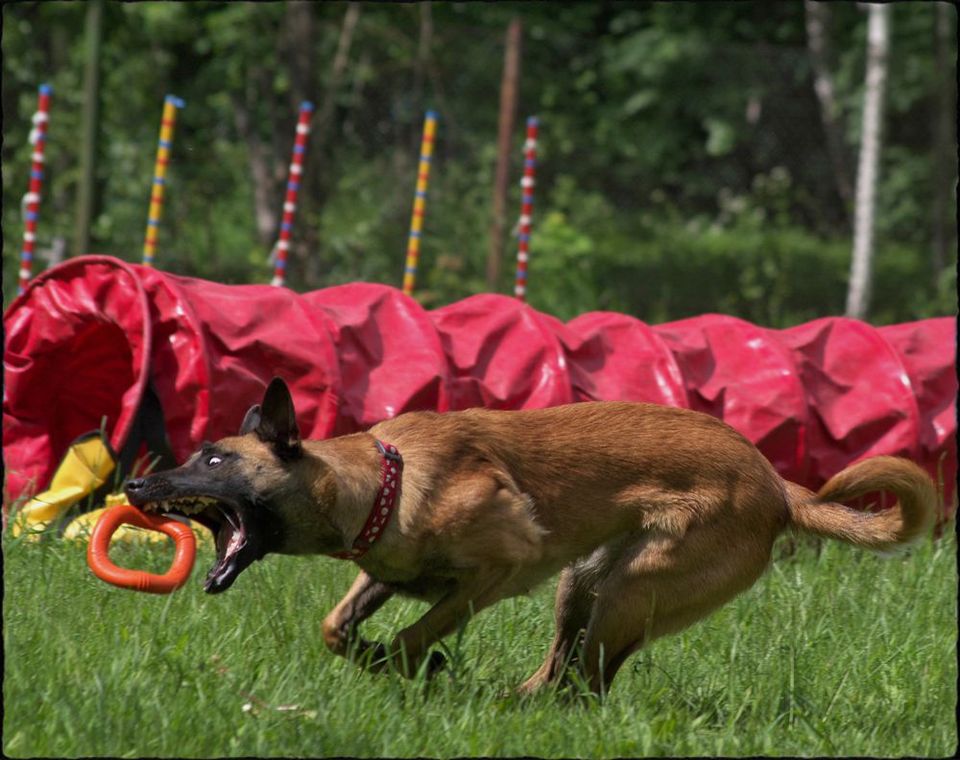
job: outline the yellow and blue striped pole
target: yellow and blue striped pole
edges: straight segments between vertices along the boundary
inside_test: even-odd
[[[143,252],[143,265],[153,266],[156,249],[158,228],[161,217],[166,175],[178,107],[184,108],[184,101],[173,95],[167,95],[165,99],[153,180]]]
[[[414,287],[418,262],[430,167],[432,159],[434,139],[436,131],[437,116],[435,112],[431,110],[426,113],[424,124],[415,196],[410,229],[403,282],[403,293],[408,296],[412,295]]]

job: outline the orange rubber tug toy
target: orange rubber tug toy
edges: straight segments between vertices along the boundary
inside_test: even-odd
[[[148,593],[167,594],[181,587],[187,582],[194,563],[196,552],[196,540],[193,532],[188,525],[160,515],[147,514],[129,504],[122,504],[106,509],[92,531],[87,554],[87,562],[94,574],[102,580],[119,587]],[[175,541],[175,555],[169,571],[162,575],[117,567],[110,559],[108,553],[111,537],[123,523],[146,529],[163,532]]]

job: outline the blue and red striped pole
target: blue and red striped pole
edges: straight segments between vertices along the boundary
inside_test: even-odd
[[[36,231],[43,178],[44,154],[49,113],[49,106],[52,88],[49,84],[41,84],[38,89],[38,108],[32,118],[33,127],[28,141],[32,144],[30,181],[27,193],[24,197],[25,205],[25,218],[24,235],[18,283],[18,295],[23,293],[32,275],[32,263],[36,239]]]
[[[293,221],[303,169],[303,161],[310,129],[310,121],[314,105],[308,101],[303,101],[300,106],[295,140],[290,167],[279,237],[274,260],[274,275],[270,284],[279,287],[284,285],[286,267]]]
[[[530,117],[527,121],[527,133],[524,148],[524,173],[521,181],[522,195],[521,215],[519,221],[519,239],[515,288],[515,298],[525,302],[527,279],[527,272],[534,192],[538,122],[537,117]]]

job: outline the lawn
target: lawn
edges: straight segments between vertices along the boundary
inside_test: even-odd
[[[9,756],[426,756],[620,757],[650,755],[782,755],[951,756],[957,747],[957,577],[955,537],[918,545],[909,555],[884,558],[835,543],[802,543],[794,553],[779,558],[759,583],[721,611],[680,635],[659,640],[627,662],[605,702],[565,701],[547,693],[522,702],[504,693],[536,669],[552,637],[552,582],[526,598],[508,600],[482,614],[447,643],[454,667],[431,682],[364,673],[326,652],[319,632],[322,617],[349,585],[353,571],[348,563],[325,558],[269,557],[246,571],[230,591],[213,598],[199,588],[213,554],[201,551],[190,585],[164,598],[116,589],[94,578],[85,564],[85,546],[55,541],[35,545],[4,537],[4,753]],[[383,640],[422,611],[420,603],[394,600],[364,626],[366,636]],[[161,571],[172,552],[162,547],[121,546],[112,551],[118,563]]]

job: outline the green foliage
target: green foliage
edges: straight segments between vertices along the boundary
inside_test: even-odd
[[[849,266],[848,241],[814,235],[790,220],[791,179],[783,167],[775,167],[769,175],[756,175],[750,192],[736,196],[721,191],[717,216],[682,217],[660,192],[651,194],[649,210],[626,224],[600,194],[578,191],[569,176],[557,177],[549,202],[550,211],[542,221],[533,240],[530,282],[549,281],[550,289],[531,288],[531,304],[566,320],[591,308],[627,312],[654,324],[710,312],[731,314],[762,325],[783,326],[842,312]],[[954,270],[945,271],[935,289],[910,286],[925,281],[925,262],[912,255],[910,247],[886,242],[878,248],[873,321],[879,325],[955,311]]]
[[[42,546],[4,537],[4,755],[10,757],[180,757],[269,756],[434,757],[473,756],[596,757],[683,756],[951,756],[956,748],[957,659],[956,546],[952,529],[942,541],[919,545],[910,555],[886,559],[830,541],[819,550],[804,542],[794,554],[778,559],[758,584],[707,619],[680,634],[659,640],[627,661],[605,702],[570,703],[546,693],[521,702],[507,694],[538,667],[552,636],[552,584],[487,610],[444,644],[453,669],[431,682],[365,674],[324,649],[319,621],[351,584],[353,565],[325,558],[269,557],[247,570],[232,590],[214,598],[201,592],[200,578],[214,558],[209,550],[201,551],[189,585],[165,598],[119,590],[95,579],[84,564],[85,547],[54,541]],[[392,600],[361,628],[365,637],[383,642],[423,612],[423,603]],[[161,572],[173,549],[119,546],[112,553],[119,564]]]
[[[105,6],[96,195],[91,250],[140,261],[163,95],[173,92],[187,101],[177,120],[157,264],[170,271],[228,282],[268,282],[268,243],[257,227],[251,156],[259,149],[265,155],[267,212],[278,220],[298,101],[307,96],[320,107],[329,96],[331,120],[310,137],[287,284],[302,291],[362,278],[399,285],[407,239],[423,110],[435,107],[441,118],[428,198],[416,297],[431,308],[485,289],[504,28],[518,14],[524,29],[520,91],[500,292],[512,291],[523,118],[536,112],[541,119],[528,296],[534,306],[566,318],[591,309],[616,309],[656,322],[721,310],[775,327],[842,311],[850,250],[849,211],[839,199],[813,90],[802,3],[636,3],[363,4],[338,87],[331,91],[333,58],[341,42],[345,3],[312,4],[298,17],[292,5],[273,3],[109,3]],[[934,154],[931,129],[939,104],[933,4],[901,4],[895,9],[884,151],[878,191],[877,252],[873,322],[893,322],[955,311],[952,260],[941,273],[933,268],[934,200],[946,191],[934,168],[956,158]],[[73,248],[86,14],[83,4],[48,2],[4,5],[3,294],[8,303],[15,291],[23,221],[18,208],[29,174],[27,135],[40,81],[54,86],[38,247],[46,250],[58,236]],[[831,6],[832,62],[848,161],[856,153],[863,82],[865,16],[853,3]],[[945,230],[955,249],[956,227]]]

